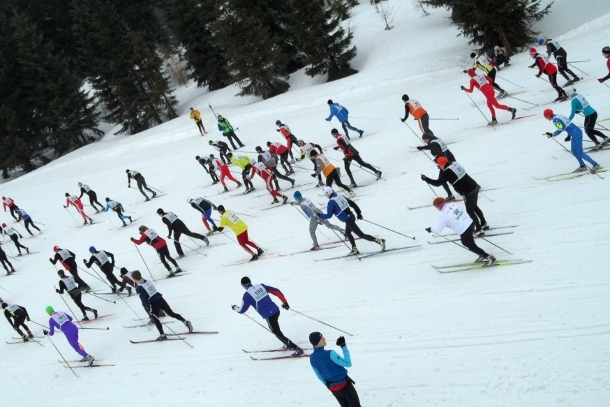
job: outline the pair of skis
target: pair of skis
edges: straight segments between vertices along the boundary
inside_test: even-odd
[[[251,355],[249,356],[253,360],[259,361],[266,360],[278,360],[289,359],[308,358],[312,354],[304,353],[303,355],[295,356],[286,355],[284,356],[259,357],[255,357]],[[292,350],[288,350],[283,348],[281,349],[264,350],[258,351],[250,351],[242,349],[243,352],[248,354],[259,353],[264,353],[287,352],[295,352]],[[312,350],[312,348],[302,348],[303,351],[307,351]]]
[[[156,342],[165,342],[170,341],[183,340],[182,336],[193,335],[216,334],[219,332],[203,331],[195,331],[191,332],[173,334],[175,333],[166,334],[167,338],[164,340],[155,340],[157,339],[149,340],[137,341],[129,340],[133,344],[151,343]]]
[[[57,361],[62,364],[65,368],[90,368],[101,367],[105,367],[116,366],[113,364],[98,364],[96,363],[89,365],[88,362],[82,362],[81,360],[77,360],[67,361],[67,363],[61,360]],[[73,363],[88,363],[84,365],[73,365]]]
[[[460,272],[472,270],[480,270],[489,268],[510,266],[520,264],[533,262],[530,260],[514,259],[516,260],[496,260],[496,262],[490,266],[489,266],[484,263],[476,263],[472,262],[456,264],[447,266],[436,266],[432,265],[438,272],[443,274],[448,273]]]
[[[421,247],[421,245],[414,245],[410,246],[407,246],[395,248],[387,249],[382,251],[359,253],[358,255],[354,255],[350,253],[346,255],[338,256],[329,258],[321,259],[313,259],[317,262],[323,261],[327,261],[339,259],[363,259],[371,257],[382,254],[385,254],[397,251],[405,250],[413,248]]]
[[[554,182],[573,179],[582,177],[586,175],[594,175],[608,171],[605,169],[601,169],[592,174],[589,170],[575,173],[573,172],[558,174],[546,177],[534,177],[535,180],[545,180],[550,182]]]

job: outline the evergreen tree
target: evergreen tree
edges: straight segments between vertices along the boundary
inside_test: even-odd
[[[424,4],[437,8],[445,8],[451,10],[451,20],[460,30],[463,36],[470,39],[468,43],[478,46],[482,49],[490,49],[499,43],[503,45],[511,56],[513,47],[526,47],[536,39],[536,32],[532,30],[533,24],[541,19],[550,12],[552,2],[545,7],[541,8],[542,0],[488,0],[484,1],[466,0],[423,0]]]
[[[176,116],[175,107],[177,102],[171,94],[168,80],[161,72],[162,61],[156,53],[151,51],[138,31],[133,31],[112,5],[104,0],[74,0],[75,28],[83,63],[92,85],[100,99],[104,103],[106,112],[106,121],[123,125],[119,133],[127,131],[133,134],[161,123],[166,118],[172,119]]]

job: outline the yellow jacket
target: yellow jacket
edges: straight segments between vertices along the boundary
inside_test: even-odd
[[[238,216],[234,214],[229,211],[225,211],[220,219],[220,223],[219,227],[223,228],[224,227],[229,227],[237,236],[241,234],[246,231],[247,231],[248,227]]]
[[[199,111],[194,109],[195,110],[192,110],[190,114],[190,118],[194,120],[196,122],[198,122],[202,120],[201,117],[201,115]]]

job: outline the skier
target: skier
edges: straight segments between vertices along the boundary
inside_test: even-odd
[[[338,103],[334,103],[330,98],[327,102],[330,109],[330,115],[326,120],[330,122],[335,115],[337,119],[342,125],[342,127],[347,138],[350,139],[348,133],[348,129],[358,132],[361,138],[364,132],[354,127],[350,124],[348,119],[349,111],[344,107]]]
[[[133,273],[128,271],[125,267],[121,267],[123,268],[120,268],[120,273],[122,280],[121,279],[121,284],[118,290],[117,291],[118,293],[122,293],[125,289],[126,288],[128,292],[128,296],[132,296],[132,287],[135,287],[135,284],[133,280],[132,274]]]
[[[279,156],[280,162],[282,166],[286,172],[286,175],[294,174],[294,171],[288,159],[289,154],[291,151],[287,149],[287,147],[282,144],[278,142],[271,142],[267,141],[267,146],[270,153]],[[294,158],[290,161],[294,162]]]
[[[563,101],[569,99],[565,92],[557,83],[557,69],[554,64],[550,63],[547,58],[539,54],[535,48],[530,48],[529,55],[535,60],[533,64],[528,68],[533,68],[536,66],[538,67],[539,71],[536,77],[540,78],[543,72],[548,76],[549,81],[552,86],[558,93],[558,97],[553,101]]]
[[[223,164],[227,164],[231,161],[229,160],[226,154],[232,151],[228,148],[230,147],[225,143],[219,140],[214,141],[210,139],[209,144],[211,146],[218,151]]]
[[[499,86],[496,82],[496,70],[492,62],[483,54],[477,57],[476,53],[472,52],[470,56],[473,61],[473,67],[470,69],[476,70],[477,68],[483,72],[484,72],[484,76],[488,77],[489,82],[494,89],[498,90],[499,94],[498,97],[501,98],[508,96],[508,93]],[[463,72],[467,73],[469,70]]]
[[[18,209],[18,207],[15,203],[13,199],[2,196],[3,206],[4,212],[6,212],[8,206],[11,216],[15,219],[17,219],[17,216],[15,214],[16,209]]]
[[[50,328],[49,331],[45,330],[43,331],[44,335],[54,336],[54,329],[58,329],[64,333],[68,342],[77,353],[83,357],[79,362],[88,362],[90,367],[94,361],[94,357],[88,354],[78,340],[78,327],[72,323],[73,317],[62,311],[55,311],[52,306],[46,306],[46,313],[50,316],[49,323]]]
[[[27,231],[30,235],[30,236],[34,236],[34,234],[30,231],[29,226],[30,226],[37,230],[42,234],[42,231],[36,226],[35,225],[32,219],[28,213],[24,210],[20,208],[18,208],[15,212],[17,213],[18,217],[17,222],[20,222],[23,218],[24,222],[24,226]]]
[[[300,149],[301,156],[295,161],[301,161],[307,157],[311,161],[314,166],[314,171],[316,167],[315,159],[312,158],[310,154],[313,149],[318,149],[320,154],[323,154],[323,149],[319,144],[311,143],[307,143],[300,139],[298,142]],[[320,174],[317,175],[318,181],[318,185],[316,186],[323,187],[324,185]]]
[[[228,153],[227,156],[233,164],[239,167],[242,171],[242,179],[246,188],[245,194],[250,192],[255,189],[252,183],[248,177],[249,172],[252,168],[250,164],[250,158],[244,155],[240,155],[236,156],[231,153]]]
[[[218,118],[218,130],[223,132],[223,136],[228,138],[228,139],[231,144],[233,150],[236,150],[238,147],[235,146],[234,140],[236,140],[240,147],[244,146],[240,140],[235,133],[233,128],[227,119],[223,118],[223,115],[218,115],[217,120]]]
[[[81,279],[78,274],[78,268],[75,259],[75,254],[67,249],[62,249],[58,246],[54,246],[53,250],[55,253],[55,257],[48,259],[54,266],[58,261],[62,264],[63,268],[70,272],[78,284],[79,287],[82,291],[87,292],[92,291],[88,284]]]
[[[258,154],[258,162],[262,163],[273,173],[273,177],[275,184],[276,190],[281,191],[277,180],[279,178],[289,182],[294,186],[295,180],[284,175],[277,169],[277,162],[279,161],[279,157],[275,154],[268,151],[263,151],[261,147],[257,146],[255,149]]]
[[[2,235],[4,236],[8,236],[12,240],[16,247],[18,251],[18,256],[22,256],[21,249],[21,248],[25,249],[28,255],[30,253],[28,248],[24,246],[19,242],[19,238],[23,238],[18,231],[11,227],[6,225],[6,223],[2,223]]]
[[[602,83],[609,79],[610,79],[610,47],[607,46],[602,49],[602,54],[607,60],[607,68],[609,72],[605,77],[597,79],[601,83]],[[3,199],[4,201],[4,196]]]
[[[595,144],[594,150],[597,151],[602,149],[603,145],[610,143],[610,139],[600,131],[595,129],[595,126],[598,116],[596,111],[581,94],[577,93],[575,87],[568,87],[564,89],[568,95],[571,96],[571,113],[568,119],[572,121],[576,113],[581,113],[584,117],[584,130],[587,135]],[[602,137],[603,141],[599,143],[595,135]]]
[[[546,46],[547,50],[547,58],[550,58],[551,54],[553,54],[557,62],[557,67],[559,72],[568,82],[563,86],[568,86],[580,80],[581,79],[568,68],[567,57],[567,53],[563,47],[554,39],[547,39],[541,38],[538,42],[539,46]],[[574,79],[570,79],[566,73],[566,72],[570,74]]]
[[[216,210],[221,214],[220,225],[217,231],[222,232],[225,226],[230,228],[235,234],[238,242],[242,248],[252,255],[251,261],[259,260],[257,258],[265,252],[248,238],[248,227],[237,215],[230,211],[226,211],[223,205],[219,205]],[[248,246],[256,249],[257,253],[254,253]]]
[[[131,275],[136,286],[136,292],[139,296],[143,306],[152,317],[153,315],[153,321],[160,335],[157,339],[157,341],[167,340],[167,335],[164,333],[162,324],[159,320],[160,312],[163,311],[169,316],[182,322],[188,329],[189,333],[193,333],[193,327],[190,321],[185,320],[181,315],[174,312],[161,294],[152,283],[142,278],[140,271],[134,270]]]
[[[86,214],[84,210],[83,205],[80,199],[74,195],[70,195],[70,194],[66,192],[65,194],[66,200],[66,205],[63,207],[67,209],[70,205],[74,206],[78,213],[82,216],[84,220],[84,224],[82,225],[87,225],[87,221],[89,221],[89,224],[93,224],[93,220]]]
[[[355,383],[348,375],[346,368],[351,367],[352,365],[350,353],[346,345],[345,338],[342,336],[337,339],[336,344],[342,348],[343,358],[334,351],[325,350],[326,340],[320,332],[312,332],[309,336],[309,340],[314,348],[310,358],[310,363],[314,372],[318,378],[332,393],[342,407],[359,407],[361,406],[357,392],[353,385]]]
[[[273,174],[265,164],[261,162],[257,162],[253,159],[251,159],[250,164],[252,168],[249,177],[251,180],[256,173],[265,181],[266,188],[272,196],[274,198],[272,204],[279,203],[278,197],[283,199],[282,204],[285,204],[289,197],[283,195],[275,190],[273,186],[273,181],[275,180]]]
[[[106,203],[107,201],[107,206],[102,210],[105,212],[109,212],[107,211],[111,209],[117,213],[117,215],[121,221],[123,226],[128,226],[125,222],[126,219],[129,219],[131,225],[132,221],[132,217],[123,215],[124,208],[123,208],[122,204],[107,197],[105,199]]]
[[[506,67],[510,66],[510,58],[505,50],[499,46],[495,46],[494,48],[494,52],[493,63],[497,70],[499,71],[502,64],[505,64],[505,68]]]
[[[173,212],[166,212],[161,208],[159,208],[156,213],[162,217],[162,222],[168,227],[168,239],[173,240],[179,259],[185,257],[183,250],[179,241],[182,234],[194,238],[202,240],[207,247],[209,244],[208,238],[200,234],[196,233],[190,231],[183,221],[178,218]],[[172,231],[174,234],[174,239],[172,239]]]
[[[88,321],[89,319],[85,311],[91,311],[94,315],[94,319],[97,319],[98,315],[97,310],[91,308],[86,306],[82,302],[82,292],[77,286],[74,278],[70,276],[66,276],[64,270],[59,270],[58,275],[60,279],[59,284],[59,289],[54,290],[60,295],[67,291],[71,298],[81,311],[83,315],[82,321]]]
[[[440,157],[444,157],[451,163],[455,162],[456,160],[452,153],[448,148],[444,141],[437,137],[424,134],[422,137],[423,142],[427,145],[423,146],[419,146],[416,148],[420,151],[425,150],[429,150],[436,160]],[[452,193],[446,181],[442,185],[448,195],[444,202],[450,202],[456,200]],[[444,171],[439,169],[439,171]]]
[[[589,170],[593,173],[602,168],[601,166],[585,153],[584,153],[582,145],[582,131],[565,116],[560,114],[555,114],[551,109],[547,109],[542,113],[546,119],[553,122],[557,130],[553,133],[545,133],[548,138],[555,137],[565,130],[568,135],[564,141],[571,141],[571,152],[578,161],[580,166],[572,172],[576,173],[588,170],[583,161],[584,160],[588,161],[593,167]]]
[[[0,246],[0,262],[7,273],[6,275],[10,275],[11,273],[15,273],[16,271],[13,266],[8,259],[6,254]],[[10,266],[10,271],[9,269]]]
[[[126,171],[128,179],[128,188],[131,188],[130,183],[131,185],[131,179],[134,179],[136,181],[138,188],[142,195],[144,195],[146,199],[145,201],[149,201],[151,199],[147,195],[143,190],[144,189],[152,193],[152,198],[156,197],[157,193],[149,188],[146,183],[145,179],[139,172],[132,170],[127,169]]]
[[[113,254],[109,252],[102,250],[97,250],[94,246],[90,246],[88,251],[92,254],[88,262],[83,258],[83,262],[87,268],[91,268],[92,264],[95,262],[103,273],[104,273],[107,279],[110,283],[112,287],[112,292],[116,294],[116,285],[120,286],[121,283],[112,272],[115,267],[115,259]]]
[[[220,181],[223,186],[225,192],[229,191],[224,181],[225,177],[228,178],[236,183],[238,188],[242,186],[240,182],[234,178],[226,164],[223,164],[221,160],[217,158],[215,158],[213,154],[210,154],[209,157],[213,165],[220,175]]]
[[[475,87],[481,91],[487,100],[487,105],[491,113],[492,119],[488,124],[493,125],[497,124],[497,122],[494,107],[511,112],[512,116],[511,120],[515,118],[516,113],[516,109],[508,106],[499,104],[495,96],[495,93],[493,89],[490,85],[492,82],[491,78],[481,75],[476,74],[474,69],[470,68],[467,73],[471,78],[469,87],[467,90],[464,86],[460,86],[462,90],[468,93],[471,93]]]
[[[373,172],[378,181],[381,177],[383,173],[370,164],[364,162],[360,156],[359,151],[351,144],[349,139],[347,139],[340,134],[337,129],[333,128],[331,131],[331,135],[336,139],[338,146],[333,148],[336,150],[341,149],[344,155],[343,159],[346,172],[351,182],[350,188],[356,188],[357,186],[354,180],[351,170],[350,171],[351,162],[354,161],[359,164],[362,168],[366,168]]]
[[[188,197],[187,200],[191,207],[202,213],[202,221],[207,230],[211,232],[208,235],[213,232],[218,231],[218,229],[214,221],[211,217],[212,209],[216,209],[216,206],[210,201],[202,197],[192,198]],[[213,226],[211,230],[208,222]]]
[[[25,323],[26,320],[29,321],[31,320],[27,311],[24,307],[18,305],[2,302],[1,306],[4,311],[4,314],[9,323],[18,334],[22,337],[24,342],[27,342],[29,338],[33,338],[33,335],[29,328]],[[22,326],[27,333],[27,335],[20,330]]]
[[[204,169],[210,176],[211,177],[213,182],[212,185],[214,185],[219,182],[219,180],[216,174],[215,175],[214,167],[211,162],[208,158],[202,158],[198,155],[197,154],[196,159]]]
[[[289,203],[294,206],[299,206],[305,215],[309,220],[309,230],[313,243],[311,251],[320,250],[317,239],[316,232],[318,225],[324,225],[330,229],[343,234],[346,232],[339,227],[331,224],[328,220],[320,219],[319,216],[322,212],[312,201],[302,196],[301,192],[295,191],[294,196],[295,202]]]
[[[437,165],[442,171],[440,172],[437,180],[431,179],[422,174],[421,179],[429,184],[437,187],[447,182],[451,183],[457,193],[463,196],[466,211],[473,220],[474,224],[475,234],[483,235],[485,230],[489,229],[482,210],[478,206],[478,194],[481,188],[474,179],[469,176],[464,168],[459,163],[455,162],[449,163],[448,159],[441,156],[436,161]]]
[[[280,299],[282,303],[282,308],[289,311],[290,307],[282,292],[278,289],[264,284],[259,284],[253,285],[249,277],[242,277],[241,284],[246,292],[243,296],[241,306],[236,305],[232,305],[232,309],[238,313],[243,314],[252,306],[267,323],[270,331],[285,345],[285,349],[294,351],[290,356],[295,357],[303,355],[303,350],[295,344],[282,333],[279,324],[280,310],[268,294],[272,294]]]
[[[279,131],[286,140],[287,144],[286,146],[287,150],[287,154],[289,154],[291,159],[291,163],[294,163],[294,159],[293,155],[292,150],[293,143],[298,143],[297,137],[292,134],[290,129],[287,124],[283,124],[280,120],[276,120],[276,124],[279,128],[275,131]]]
[[[159,236],[155,230],[142,225],[138,228],[141,235],[139,239],[131,238],[130,240],[137,245],[141,245],[144,241],[155,249],[163,265],[169,272],[169,277],[174,277],[176,273],[182,272],[182,270],[171,256],[165,240]],[[172,271],[166,259],[170,261],[175,267],[175,271]]]
[[[97,201],[97,196],[96,192],[91,189],[87,184],[83,184],[82,182],[78,182],[78,185],[80,189],[80,194],[78,198],[82,199],[83,195],[86,194],[88,195],[90,201],[90,205],[93,207],[96,212],[97,213],[105,207],[102,204]],[[100,210],[97,209],[96,204],[100,206]]]
[[[439,234],[446,226],[454,230],[460,237],[461,242],[466,248],[479,256],[474,262],[486,263],[487,266],[490,266],[496,262],[495,257],[488,254],[476,245],[473,234],[475,227],[475,223],[471,217],[456,203],[446,203],[443,198],[437,197],[433,202],[433,206],[442,212],[439,217],[438,223],[433,227],[429,227],[425,229],[428,233],[434,233]]]
[[[340,175],[338,169],[334,167],[326,157],[322,154],[318,154],[316,150],[312,150],[310,153],[310,157],[315,161],[315,172],[311,177],[318,177],[322,173],[326,178],[326,187],[332,187],[334,181],[337,185],[341,188],[349,193],[350,196],[354,196],[355,194],[352,190],[341,182]]]
[[[410,99],[408,95],[404,94],[402,97],[403,102],[405,103],[405,117],[400,120],[404,123],[411,113],[414,119],[418,122],[419,127],[423,134],[427,134],[434,135],[432,131],[429,128],[429,116],[427,112],[418,101],[414,99]]]
[[[345,223],[345,235],[349,240],[352,246],[352,250],[348,256],[359,255],[352,233],[354,233],[359,237],[368,241],[375,242],[381,246],[381,251],[385,251],[385,239],[376,238],[370,235],[364,234],[356,224],[356,219],[361,220],[363,219],[361,211],[357,204],[346,196],[336,194],[331,187],[325,187],[323,191],[325,195],[329,200],[327,207],[327,212],[319,214],[319,218],[327,220],[334,215],[339,220]],[[356,213],[355,217],[350,208],[350,206]]]
[[[203,136],[207,133],[203,124],[200,111],[197,110],[191,107],[190,110],[190,117],[196,124],[201,135]]]

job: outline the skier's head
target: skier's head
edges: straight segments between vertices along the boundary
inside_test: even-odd
[[[294,199],[298,202],[300,202],[303,198],[301,193],[299,192],[301,191],[295,191],[293,195]]]
[[[405,102],[405,103],[409,100],[409,96],[406,94],[405,93],[402,97],[403,102]]]
[[[337,138],[339,135],[339,133],[337,129],[335,128],[334,127],[331,131],[331,135],[335,138]]]
[[[6,228],[7,227],[6,223],[2,223],[2,226],[1,224],[2,228]]]
[[[538,53],[536,49],[537,48],[532,47],[531,49],[530,47],[529,53],[532,58],[535,58]]]
[[[548,120],[552,120],[554,113],[552,109],[545,109],[543,113],[543,116]]]
[[[213,145],[214,141],[213,143],[213,140],[209,140],[209,145]]]
[[[78,182],[78,186],[81,187],[83,185],[82,182]]]
[[[89,248],[89,252],[92,253],[96,252],[97,251],[95,247],[94,246],[90,246]]]
[[[108,198],[107,196],[105,199],[106,202],[109,202],[110,200],[109,196]]]
[[[278,126],[281,126],[282,124],[280,120],[276,120],[275,124]]]
[[[311,149],[313,150],[310,153],[310,157],[316,157],[318,154],[316,150],[315,149]]]
[[[424,133],[422,136],[422,140],[427,144],[435,137],[428,133]]]
[[[495,52],[500,51],[500,47],[499,46],[495,46],[494,49]]]
[[[132,280],[133,278],[134,282],[138,282],[138,281],[142,280],[142,276],[140,271],[136,270],[132,272]]]
[[[200,157],[198,154],[195,158],[196,158],[197,161],[198,159],[199,161]]]
[[[70,194],[67,192],[65,194],[66,197],[69,197]]]
[[[214,159],[214,154],[210,154],[209,157],[210,159]]]
[[[576,93],[576,89],[572,86],[568,86],[563,88],[565,92],[568,96],[571,96],[575,94]]]
[[[473,52],[469,55],[471,56],[469,57],[474,59],[476,56],[476,54],[477,53]]]
[[[186,200],[186,202],[190,204],[192,200],[191,196],[190,198],[189,196]]]
[[[138,228],[138,229],[140,233],[144,233],[144,232],[149,229],[146,226],[142,225]]]
[[[270,148],[271,143],[269,140],[266,144],[268,148],[269,146]]]
[[[57,251],[61,250],[59,246],[54,246],[53,249],[54,252],[59,252]]]
[[[309,336],[309,340],[313,347],[322,347],[326,345],[326,343],[323,336],[320,332],[312,332]]]
[[[194,110],[192,106],[190,109],[191,111]]]
[[[45,308],[45,312],[49,315],[51,315],[55,312],[53,307],[52,306],[48,306]]]
[[[475,70],[472,68],[471,68],[467,70],[467,74],[471,77],[473,77],[475,74]]]
[[[538,45],[540,46],[545,45],[546,40],[544,38],[540,38],[538,41]]]
[[[128,272],[128,271],[125,267],[121,267],[120,270],[120,275],[122,276],[127,274]]]
[[[260,146],[256,146],[255,148],[256,152],[260,153],[263,152],[262,148]]]
[[[438,197],[434,199],[432,204],[435,207],[440,211],[444,207],[445,203],[445,199],[441,197]]]
[[[160,209],[157,209],[156,213],[161,216],[165,215],[165,213],[163,209],[162,208],[158,208]]]
[[[217,117],[219,121],[223,120],[223,116],[222,115],[218,115],[218,117]]]
[[[300,146],[304,146],[305,144],[304,140],[298,140],[298,145]]]
[[[225,209],[223,205],[218,205],[217,207],[217,211],[221,214],[223,214],[225,211]]]
[[[233,154],[230,152],[225,155],[230,159],[233,157]]]
[[[439,167],[444,168],[445,166],[448,162],[447,158],[446,158],[443,156],[436,158],[436,162]]]
[[[248,289],[247,288],[252,285],[249,277],[246,276],[241,279],[241,284],[244,288]]]
[[[65,273],[64,270],[60,270],[62,269],[58,270],[58,275],[60,278],[64,278],[65,277]]]
[[[330,98],[327,102],[328,105],[332,105],[334,103]]]
[[[4,302],[3,301],[1,305],[2,309],[5,309],[8,305],[8,304]]]
[[[256,160],[252,158],[251,158],[249,163],[253,166],[255,163],[256,165]]]
[[[327,186],[323,188],[323,193],[328,197],[332,196],[332,195],[334,192],[332,188]]]
[[[126,173],[129,173],[130,170],[128,169],[126,169]]]
[[[610,56],[610,47],[606,46],[602,49],[602,54],[607,58],[609,58]]]

